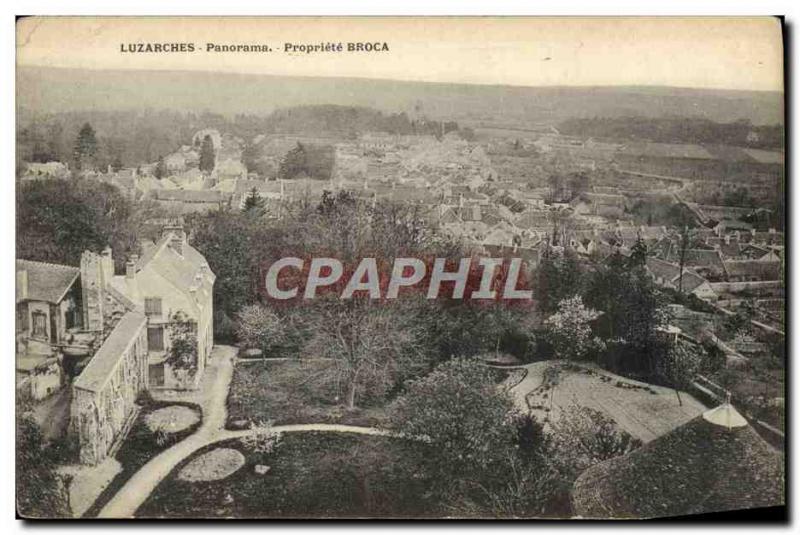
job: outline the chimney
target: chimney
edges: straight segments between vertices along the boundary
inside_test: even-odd
[[[110,281],[114,275],[114,267],[112,249],[107,245],[103,250],[101,254],[101,262],[103,274],[104,281]]]
[[[165,226],[162,231],[162,237],[169,233],[173,234],[168,245],[172,249],[181,256],[183,256],[183,252],[186,241],[186,234],[181,223],[172,225]]]
[[[138,260],[138,255],[133,254],[129,258],[126,263],[125,270],[125,275],[126,279],[131,281],[135,280],[136,276],[136,264]]]
[[[105,286],[107,282],[103,265],[104,257],[89,251],[84,251],[81,257],[80,272],[82,293],[83,323],[84,329],[88,331],[102,332],[104,327],[104,306],[105,300],[104,296]]]

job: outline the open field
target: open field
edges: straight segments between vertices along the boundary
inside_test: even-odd
[[[557,422],[560,412],[573,404],[589,407],[602,412],[614,420],[624,431],[646,443],[689,421],[706,410],[705,406],[685,392],[680,392],[680,402],[674,390],[621,377],[591,365],[575,365],[560,361],[545,361],[527,365],[528,373],[525,379],[511,391],[520,409],[529,410],[541,421]]]

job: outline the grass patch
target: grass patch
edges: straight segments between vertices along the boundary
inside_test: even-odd
[[[274,424],[329,423],[368,426],[384,426],[387,419],[385,409],[381,406],[362,406],[348,411],[329,382],[330,368],[335,364],[330,361],[291,361],[238,362],[235,367],[227,401],[228,414],[226,427],[230,429],[248,428],[251,422],[272,420]]]
[[[330,433],[305,432],[285,434],[279,447],[271,454],[252,453],[247,451],[240,440],[234,439],[214,444],[200,450],[177,467],[160,485],[136,513],[137,518],[291,518],[416,517],[435,516],[423,498],[424,490],[420,481],[414,477],[415,471],[403,457],[397,441],[392,438]],[[246,465],[222,481],[190,482],[178,480],[177,475],[185,465],[204,453],[221,447],[238,449],[247,455]],[[266,474],[259,474],[254,470],[257,463],[271,467]]]

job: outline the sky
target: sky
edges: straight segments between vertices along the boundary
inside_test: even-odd
[[[458,18],[187,18],[35,17],[17,22],[17,64],[90,69],[191,70],[298,76],[332,76],[461,83],[536,86],[590,86],[643,85],[725,89],[783,91],[783,53],[780,23],[776,18],[514,18],[490,17]],[[309,54],[284,52],[285,43],[303,44],[366,42],[387,43],[389,52],[325,52]],[[181,43],[194,43],[196,50],[191,53],[122,53],[119,46],[131,43]],[[206,52],[206,44],[266,44],[274,50],[268,53]]]

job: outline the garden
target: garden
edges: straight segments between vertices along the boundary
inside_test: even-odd
[[[142,409],[135,421],[127,437],[122,443],[115,457],[123,468],[98,497],[83,517],[94,517],[103,507],[141,467],[158,454],[192,434],[198,429],[202,422],[202,413],[200,407],[194,404],[181,402],[161,402],[144,395],[140,402]]]
[[[270,420],[276,424],[331,423],[366,426],[380,426],[386,423],[386,412],[382,404],[366,404],[349,409],[344,406],[343,400],[338,397],[335,383],[331,378],[331,368],[336,364],[329,360],[267,360],[253,362],[241,361],[235,366],[227,402],[228,416],[226,427],[230,429],[248,429],[251,423]]]
[[[242,439],[233,439],[210,445],[200,450],[176,467],[135,514],[138,518],[282,518],[423,517],[435,514],[423,499],[424,489],[414,470],[405,459],[398,444],[392,438],[339,433],[302,432],[283,434],[278,446],[269,453],[253,449]]]

